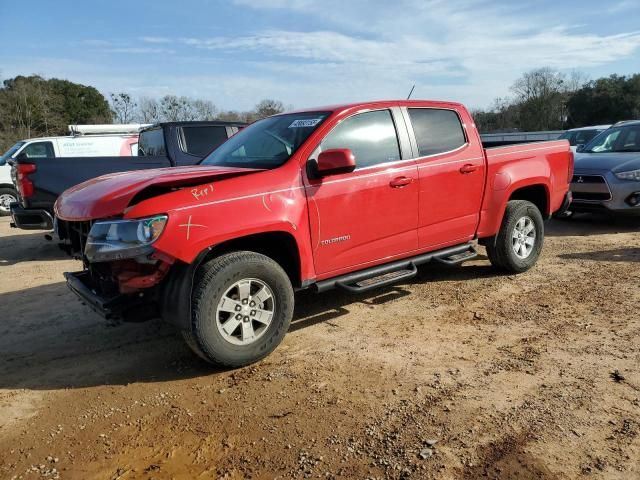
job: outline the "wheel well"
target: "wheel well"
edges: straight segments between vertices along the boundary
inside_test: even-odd
[[[509,200],[525,200],[530,202],[537,206],[544,217],[548,212],[548,202],[546,189],[544,185],[530,185],[532,186],[523,187],[516,190],[510,196]]]
[[[17,193],[17,190],[13,184],[0,184],[0,188],[6,189],[10,189],[16,191]]]
[[[205,257],[204,261],[232,251],[244,250],[259,253],[269,257],[276,261],[285,271],[289,277],[295,288],[301,286],[300,261],[299,252],[295,239],[291,234],[284,232],[267,232],[229,240],[213,247]]]

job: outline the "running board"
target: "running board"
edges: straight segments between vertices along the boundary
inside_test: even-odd
[[[350,292],[359,293],[367,291],[413,277],[417,274],[417,266],[435,260],[448,265],[456,265],[477,255],[471,242],[427,253],[359,271],[320,281],[314,285],[318,293],[335,288],[341,288]]]
[[[451,255],[447,257],[435,257],[434,260],[443,264],[451,266],[459,265],[465,261],[472,259],[478,256],[478,254],[473,246],[469,245],[468,249],[465,251]]]

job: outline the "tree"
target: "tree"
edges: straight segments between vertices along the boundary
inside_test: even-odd
[[[249,112],[250,121],[254,121],[260,119],[273,115],[284,112],[284,105],[281,101],[270,99],[265,99],[258,103],[254,108],[253,112]]]
[[[574,93],[568,103],[570,126],[579,126],[614,123],[620,120],[640,118],[640,73],[628,77],[613,75],[590,82]]]
[[[20,76],[5,80],[0,88],[0,149],[4,149],[17,140],[47,135],[62,135],[66,133],[68,124],[83,123],[100,123],[111,122],[111,114],[107,101],[95,88],[59,79],[45,79],[39,76]]]
[[[141,97],[138,101],[138,105],[137,118],[139,122],[144,123],[155,123],[161,121],[161,111],[159,103],[157,99],[146,97]]]
[[[548,67],[544,67],[526,72],[512,84],[511,92],[515,95],[511,98],[500,98],[496,99],[490,111],[474,111],[474,118],[481,132],[519,130],[525,131],[556,130],[565,128],[570,118],[568,103],[576,91],[580,89],[586,82],[585,75],[575,71],[567,73],[561,72]]]
[[[526,72],[513,85],[511,89],[516,95],[516,101],[519,105],[520,127],[524,130],[546,130],[561,129],[566,121],[566,114],[565,105],[567,98],[567,78],[565,74],[550,68],[546,67]]]
[[[116,121],[121,124],[129,124],[133,119],[137,105],[134,99],[127,93],[120,92],[122,93],[110,94],[111,102],[111,108]]]
[[[63,116],[68,124],[89,124],[112,123],[112,114],[108,103],[103,95],[93,87],[83,85],[64,80],[54,78],[47,81],[53,94],[59,96],[62,101]]]

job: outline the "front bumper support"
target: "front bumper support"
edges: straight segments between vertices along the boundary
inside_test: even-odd
[[[134,322],[144,321],[157,317],[157,307],[154,301],[150,299],[148,294],[124,294],[106,295],[102,293],[93,284],[89,271],[86,270],[78,272],[64,272],[68,288],[79,297],[82,302],[106,319],[115,319]]]

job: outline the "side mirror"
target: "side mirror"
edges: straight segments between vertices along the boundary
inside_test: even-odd
[[[576,152],[579,153],[584,151],[585,145],[583,144],[578,144],[576,148]]]
[[[15,157],[18,160],[28,160],[28,157],[26,153],[24,152],[22,152]]]
[[[355,158],[350,149],[330,149],[320,153],[317,160],[317,174],[322,177],[323,176],[352,172],[356,167],[356,163]]]

